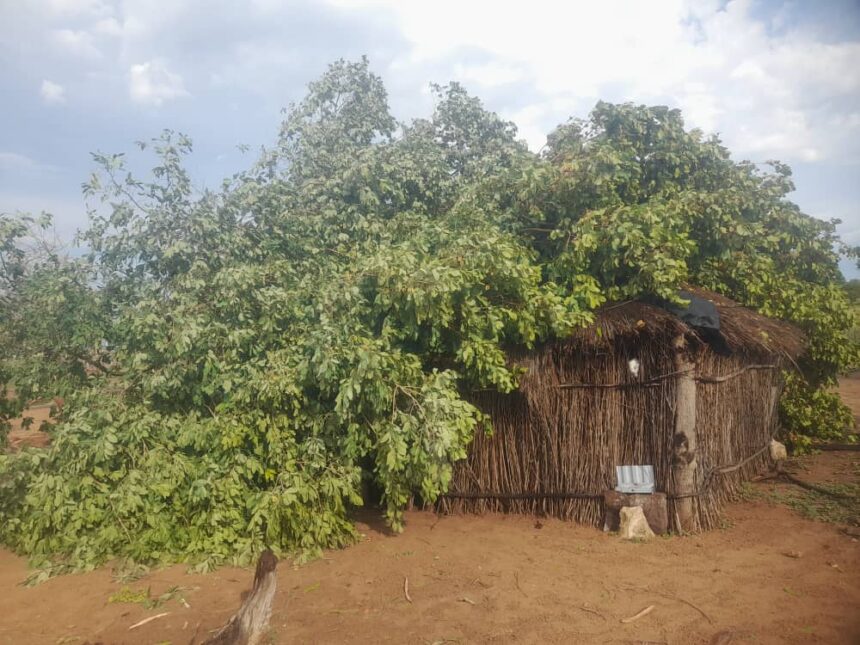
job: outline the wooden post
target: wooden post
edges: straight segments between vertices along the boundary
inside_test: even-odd
[[[271,606],[275,595],[277,583],[276,573],[277,557],[268,549],[262,553],[257,565],[252,589],[236,614],[202,645],[258,645],[266,635],[271,614]]]
[[[675,355],[675,368],[678,373],[676,384],[675,419],[671,475],[672,487],[672,495],[680,497],[674,500],[676,531],[694,531],[699,527],[695,513],[697,499],[693,497],[697,492],[697,468],[696,393],[695,366],[687,352],[687,344],[684,335],[680,335],[672,342]]]

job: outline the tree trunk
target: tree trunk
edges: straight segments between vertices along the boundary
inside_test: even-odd
[[[674,340],[673,345],[675,352],[675,368],[678,373],[676,388],[675,424],[671,476],[674,501],[676,531],[697,531],[698,525],[696,516],[697,472],[696,392],[695,365],[688,356],[685,336],[681,335]]]
[[[252,589],[236,614],[221,628],[215,634],[205,641],[202,645],[258,645],[267,631],[271,613],[271,607],[277,584],[275,569],[278,561],[272,551],[267,549],[261,555],[257,565]]]

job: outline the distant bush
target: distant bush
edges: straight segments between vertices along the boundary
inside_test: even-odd
[[[789,446],[796,452],[806,452],[813,446],[813,439],[824,442],[846,440],[846,434],[854,425],[853,414],[841,400],[837,392],[811,386],[803,380],[801,375],[790,373],[786,379],[786,387],[780,402],[780,414],[782,426],[789,429],[786,436]]]

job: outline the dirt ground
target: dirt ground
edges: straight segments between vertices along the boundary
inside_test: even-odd
[[[28,408],[23,417],[12,421],[12,426],[8,436],[9,444],[12,450],[16,450],[20,448],[29,446],[38,447],[45,447],[49,442],[48,434],[39,431],[43,423],[51,422],[51,403],[46,402]],[[31,419],[28,427],[23,422],[24,418]]]
[[[359,525],[365,539],[359,544],[297,568],[283,561],[278,568],[278,589],[272,617],[271,643],[662,643],[860,643],[860,542],[837,525],[805,519],[787,507],[758,496],[727,508],[726,527],[700,536],[659,538],[649,543],[629,543],[594,529],[553,520],[511,516],[438,517],[426,512],[409,512],[406,532],[390,536],[371,513]],[[251,583],[253,571],[225,567],[209,575],[192,575],[179,566],[153,572],[130,584],[113,579],[110,569],[58,577],[30,589],[19,584],[28,574],[25,560],[0,549],[0,644],[197,644],[234,612]],[[801,459],[795,471],[807,481],[843,483],[860,480],[860,452],[832,452]],[[123,589],[156,597],[179,586],[161,606],[148,609],[138,602],[108,602]],[[860,415],[860,379],[847,379],[841,387],[845,399]],[[651,606],[653,611],[631,623],[620,622]],[[143,619],[168,613],[130,632],[129,627]],[[778,492],[782,485],[756,484],[751,487]],[[410,603],[403,590],[407,578]]]

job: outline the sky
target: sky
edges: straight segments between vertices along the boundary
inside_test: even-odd
[[[392,0],[0,0],[0,212],[52,211],[60,234],[68,238],[87,222],[80,187],[93,169],[89,152],[134,152],[133,141],[155,137],[164,127],[184,132],[194,140],[195,152],[190,164],[199,186],[212,186],[253,160],[238,147],[274,144],[283,108],[304,95],[307,86],[335,59],[369,56],[372,69],[384,79],[394,115],[403,122],[432,113],[430,83],[459,80],[489,108],[515,123],[533,151],[541,148],[549,131],[572,116],[585,117],[599,99],[680,107],[688,126],[719,134],[736,159],[785,161],[793,167],[797,189],[792,198],[811,216],[842,219],[839,230],[845,242],[860,245],[860,0],[607,0],[567,2],[546,1]],[[860,277],[856,267],[845,261],[842,269],[848,277]]]

